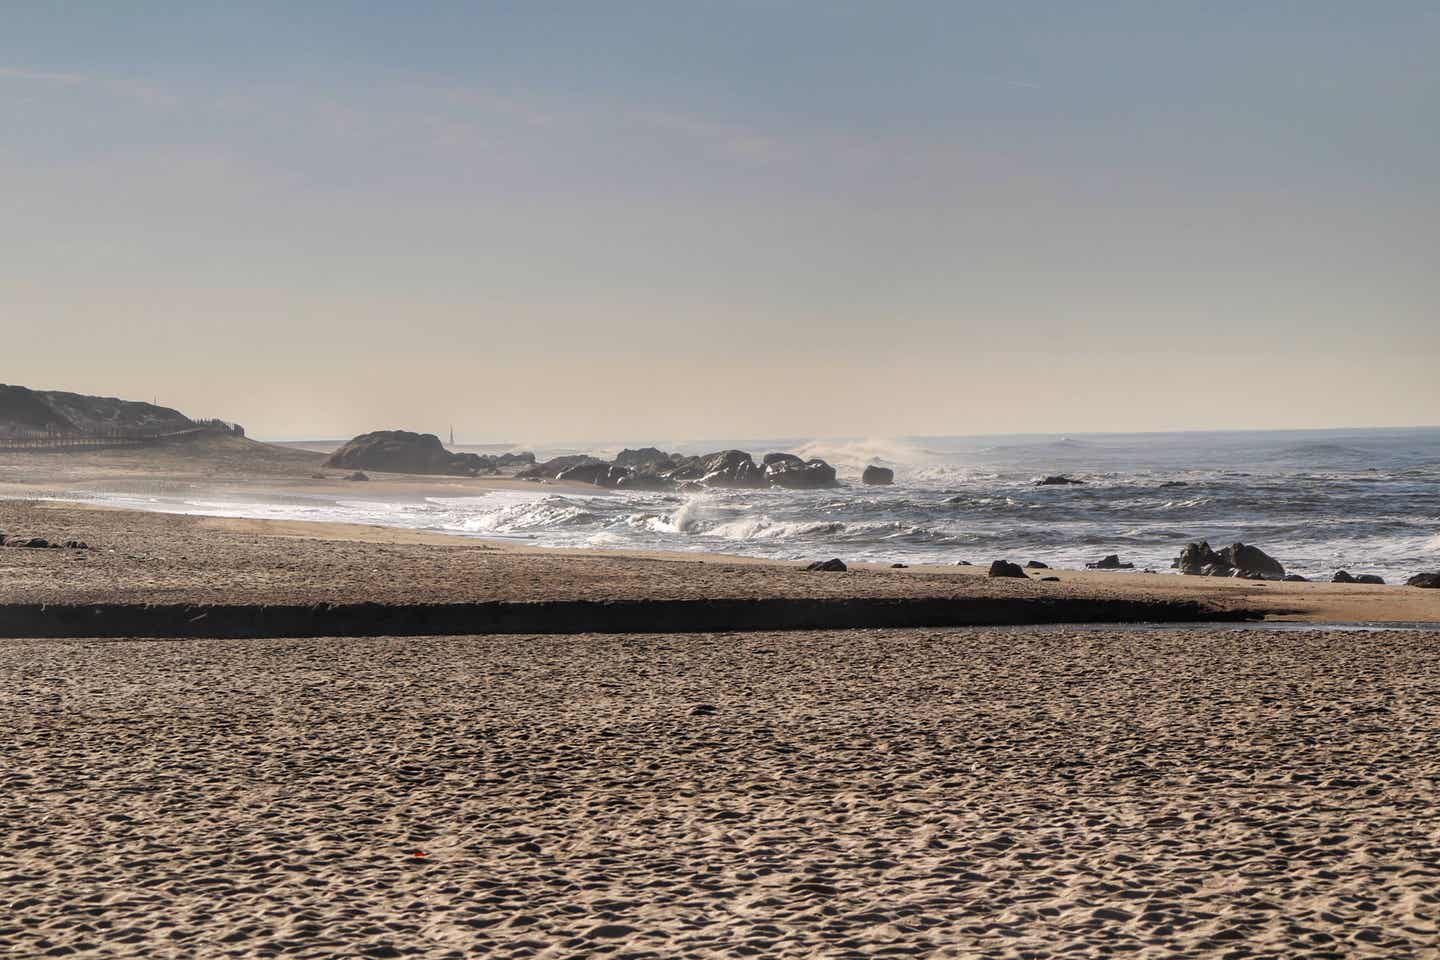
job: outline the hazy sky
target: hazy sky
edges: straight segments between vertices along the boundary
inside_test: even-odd
[[[950,433],[1440,423],[1440,6],[1433,2],[1133,3],[794,2],[236,3],[37,3],[5,3],[0,41],[0,381],[144,398],[243,422],[258,436],[336,436],[392,425],[485,439]]]

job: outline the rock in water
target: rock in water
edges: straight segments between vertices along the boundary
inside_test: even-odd
[[[845,563],[838,558],[833,558],[828,560],[812,562],[805,569],[809,571],[840,572],[844,572],[848,569]]]
[[[557,479],[561,473],[572,468],[589,464],[603,464],[602,460],[586,454],[556,457],[542,463],[534,464],[516,474],[517,479]]]
[[[1122,563],[1118,555],[1111,554],[1098,561],[1086,564],[1087,568],[1094,569],[1133,569],[1134,563]]]
[[[472,476],[491,470],[493,466],[477,455],[452,453],[445,449],[436,435],[399,430],[374,431],[356,436],[333,454],[323,465],[334,468],[369,469],[398,473]]]
[[[988,577],[1016,578],[1029,579],[1022,568],[1017,564],[1003,560],[996,560],[989,566]]]
[[[1440,573],[1420,573],[1409,578],[1405,583],[1409,586],[1432,589],[1440,589]]]
[[[614,465],[620,467],[627,467],[639,470],[649,470],[654,472],[671,467],[676,460],[673,456],[654,447],[646,447],[639,449],[624,449],[615,457]]]
[[[804,460],[789,454],[777,455],[767,455],[763,471],[765,479],[770,485],[792,489],[812,489],[836,486],[836,472],[827,462],[821,459]]]
[[[1073,479],[1064,475],[1051,475],[1035,481],[1034,486],[1067,485],[1083,485],[1085,481],[1077,479]]]
[[[698,480],[708,487],[761,488],[768,484],[762,468],[755,464],[750,454],[739,450],[728,450],[713,453],[685,461],[669,475],[676,480]]]
[[[894,477],[894,470],[876,465],[867,465],[864,470],[862,476],[862,483],[869,485],[889,485],[893,483]]]

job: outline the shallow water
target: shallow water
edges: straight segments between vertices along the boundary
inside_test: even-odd
[[[395,500],[382,496],[332,497],[284,496],[261,501],[175,496],[99,496],[106,502],[142,508],[233,516],[356,522],[524,540],[541,545],[710,551],[789,559],[839,556],[847,560],[913,563],[1036,559],[1058,567],[1077,567],[1113,552],[1139,569],[1166,570],[1185,542],[1204,538],[1217,548],[1236,540],[1256,544],[1282,561],[1291,572],[1327,578],[1337,569],[1380,574],[1393,583],[1419,571],[1440,569],[1440,427],[1407,429],[1051,436],[910,438],[897,441],[828,441],[764,440],[739,445],[757,455],[779,448],[827,458],[846,486],[824,491],[712,491],[691,495],[646,493],[506,491],[477,496]],[[860,486],[859,473],[872,461],[895,468],[897,483],[888,487]],[[1035,479],[1060,472],[1085,481],[1084,485],[1036,487]],[[718,444],[667,445],[690,453],[720,448]],[[611,455],[618,447],[593,446],[596,454]],[[578,448],[536,450],[543,457]]]

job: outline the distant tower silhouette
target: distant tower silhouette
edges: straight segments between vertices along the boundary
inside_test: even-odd
[[[452,447],[455,443],[454,436],[453,423],[449,429],[449,442]]]

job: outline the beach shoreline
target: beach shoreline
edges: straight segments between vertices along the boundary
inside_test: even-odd
[[[989,578],[982,566],[853,564],[844,574],[806,571],[801,563],[704,553],[556,548],[389,527],[154,513],[57,502],[0,501],[0,528],[12,534],[83,540],[91,550],[0,549],[0,604],[166,603],[171,604],[426,604],[500,602],[686,600],[726,598],[856,599],[987,599],[1194,602],[1224,610],[1249,609],[1277,618],[1323,622],[1440,622],[1440,592],[1396,585],[1295,583],[1089,570],[1034,570],[1057,580]]]

